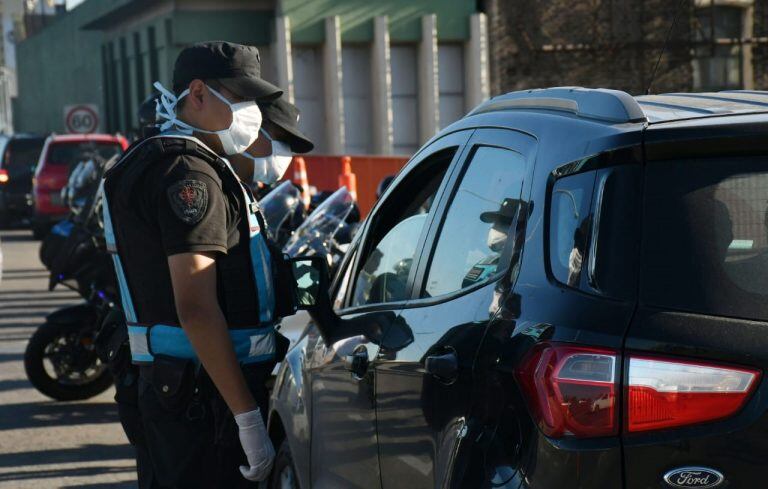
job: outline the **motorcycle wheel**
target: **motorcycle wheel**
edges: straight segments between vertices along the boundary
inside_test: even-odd
[[[89,399],[105,391],[112,385],[113,379],[106,365],[101,362],[93,347],[93,338],[84,337],[79,330],[67,324],[45,323],[37,329],[28,343],[24,357],[25,370],[28,378],[35,388],[45,395],[59,401],[69,401]]]

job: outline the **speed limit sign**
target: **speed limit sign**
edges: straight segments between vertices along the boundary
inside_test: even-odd
[[[64,108],[64,115],[65,125],[67,132],[85,134],[96,132],[99,126],[99,115],[98,106],[94,104],[82,104],[78,105],[69,105]]]

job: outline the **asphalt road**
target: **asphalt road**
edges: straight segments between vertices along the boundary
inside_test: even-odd
[[[88,401],[69,403],[53,402],[37,392],[26,379],[23,366],[23,353],[28,339],[47,314],[61,307],[79,302],[77,295],[59,287],[51,293],[47,289],[48,274],[38,259],[39,242],[33,241],[29,231],[2,231],[0,241],[4,257],[2,281],[0,285],[0,488],[54,488],[121,489],[135,487],[135,472],[131,446],[127,444],[119,424],[112,390]]]

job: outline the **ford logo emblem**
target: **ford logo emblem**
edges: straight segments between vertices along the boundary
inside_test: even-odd
[[[723,482],[724,478],[723,474],[713,469],[701,467],[683,467],[667,472],[664,476],[664,480],[669,486],[677,488],[698,488],[700,489],[717,487]]]

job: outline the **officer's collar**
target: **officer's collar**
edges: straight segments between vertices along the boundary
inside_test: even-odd
[[[161,132],[157,137],[171,137],[189,140],[194,142],[214,155],[220,160],[224,162],[226,166],[237,179],[241,180],[234,168],[226,157],[219,155],[201,140],[193,135],[191,135],[173,128]]]

